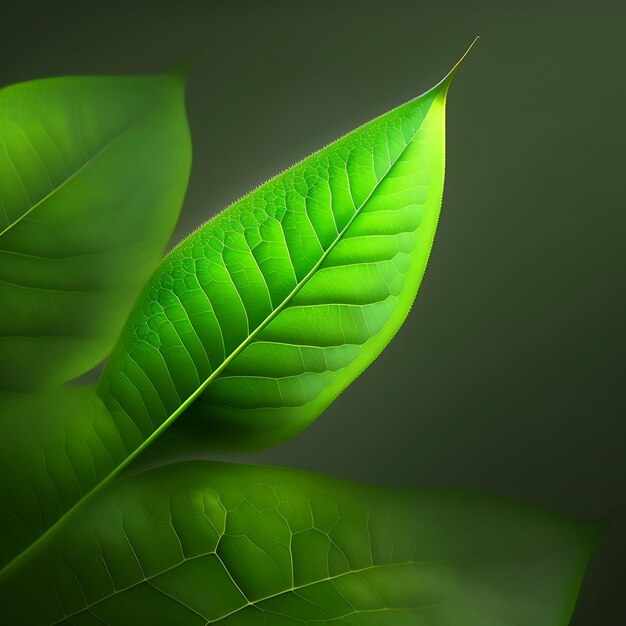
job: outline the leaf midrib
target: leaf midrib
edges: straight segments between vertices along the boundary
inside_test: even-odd
[[[348,576],[362,573],[373,570],[398,567],[412,567],[421,565],[445,563],[450,561],[443,559],[436,559],[432,560],[414,560],[385,563],[375,563],[359,568],[351,569],[337,574],[329,575],[319,579],[296,585],[256,599],[250,600],[239,588],[235,583],[246,603],[231,611],[207,622],[207,626],[221,621],[251,606],[256,606],[261,603],[295,591],[305,589],[314,585]],[[58,626],[68,619],[90,609],[95,606],[117,595],[131,590],[144,583],[150,584],[155,579],[174,570],[188,562],[207,557],[216,556],[223,562],[216,550],[194,556],[179,562],[172,566],[145,577],[128,586],[118,589],[96,600],[52,623],[48,626]],[[174,600],[181,601],[170,596]],[[230,577],[230,572],[226,570]],[[191,609],[186,604],[186,608]],[[157,586],[157,590],[161,591]]]
[[[421,122],[384,174],[376,183],[345,226],[311,269],[285,298],[216,369],[166,420],[116,467],[40,535],[29,546],[16,556],[0,570],[0,580],[23,561],[41,545],[80,507],[95,495],[118,475],[148,447],[190,406],[221,373],[254,339],[262,330],[286,308],[289,303],[317,271],[332,251],[341,240],[381,185],[412,143],[426,118],[435,100],[434,96],[428,108],[424,113]],[[429,93],[433,93],[445,83],[447,78],[414,100],[420,100]]]
[[[108,150],[123,137],[138,125],[148,112],[148,108],[142,112],[126,126],[103,144],[95,153],[86,160],[75,170],[70,174],[65,177],[62,181],[4,228],[0,233],[0,239],[8,232],[32,213],[36,209],[45,203],[100,158]]]
[[[37,208],[42,205],[93,164],[115,144],[139,125],[149,113],[158,107],[154,106],[143,110],[123,128],[107,141],[90,157],[78,168],[42,198],[36,202],[26,211],[0,232],[0,239],[9,231]],[[41,534],[26,548],[0,569],[0,580],[6,575],[8,571],[18,564],[44,540],[52,530],[61,525],[63,521],[73,513],[75,509],[79,506],[88,498],[97,492],[99,488],[111,480],[126,464],[125,462],[122,466],[118,466],[112,473],[108,475],[90,491],[88,492]],[[0,251],[6,252],[1,248]]]
[[[249,607],[255,607],[262,603],[275,598],[325,582],[339,579],[351,575],[357,575],[368,571],[399,567],[412,567],[458,563],[484,563],[499,562],[491,557],[477,556],[462,558],[412,559],[404,561],[396,561],[380,563],[374,563],[342,572],[288,587],[267,595],[251,600],[240,588],[221,558],[216,548],[212,551],[199,554],[182,560],[173,565],[147,576],[125,587],[117,589],[91,602],[58,620],[48,626],[58,626],[67,619],[79,614],[117,595],[131,590],[144,583],[150,584],[155,579],[174,570],[188,562],[212,556],[216,556],[220,561],[231,579],[243,597],[246,603],[229,612],[208,621],[206,625],[217,623],[242,611]],[[187,609],[193,610],[178,599],[167,594],[171,599],[183,604]],[[508,562],[510,557],[501,560]],[[407,610],[414,610],[413,606]],[[163,591],[159,588],[155,587],[159,591]],[[202,615],[203,619],[207,618]]]
[[[176,410],[133,452],[122,463],[113,473],[114,476],[139,455],[155,439],[192,404],[238,355],[251,343],[260,332],[288,306],[290,302],[319,269],[329,255],[352,225],[396,164],[404,154],[414,139],[429,111],[432,103],[424,113],[422,121],[404,147],[388,168],[385,173],[376,183],[345,226],[311,269],[285,298],[248,336],[210,375]]]

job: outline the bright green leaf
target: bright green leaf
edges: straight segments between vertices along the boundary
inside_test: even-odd
[[[339,345],[332,347],[284,346],[302,355],[301,366],[318,369],[315,387],[321,393],[303,407],[277,406],[273,411],[255,406],[240,412],[245,420],[260,419],[255,428],[234,428],[235,436],[271,440],[294,431],[315,415],[373,359],[397,329],[407,313],[424,270],[438,215],[442,185],[445,96],[449,82],[448,78],[426,94],[360,128],[268,183],[195,233],[165,259],[140,296],[122,339],[103,376],[101,390],[111,413],[110,417],[88,389],[59,390],[31,395],[8,393],[0,396],[0,414],[17,416],[3,427],[8,431],[0,441],[5,451],[20,450],[19,457],[5,454],[5,476],[23,475],[24,492],[16,496],[8,482],[1,530],[12,540],[0,553],[4,573],[13,569],[92,494],[121,471],[169,426],[194,396],[234,377],[233,368],[256,363],[267,368],[268,377],[291,361],[266,354],[257,362],[253,351],[279,345],[265,335],[274,328],[330,335]],[[340,266],[337,255],[361,250],[370,257],[413,240],[414,250],[392,255],[391,260],[346,263],[346,267],[365,274],[356,291],[345,291],[356,299],[373,276],[392,276],[400,291],[377,304],[328,306],[328,315],[316,312],[320,307],[301,304],[313,288],[318,298],[336,298],[339,282],[327,281],[325,272],[344,271],[318,262],[298,289],[280,304],[262,329],[246,334],[239,347],[225,329],[238,329],[244,309],[237,310],[239,295],[232,282],[218,280],[211,272],[218,267],[245,282],[247,275],[230,255],[234,247],[220,249],[232,265],[219,266],[209,253],[217,239],[205,239],[222,230],[228,246],[243,232],[257,210],[252,206],[269,193],[278,194],[306,179],[312,185],[324,181],[322,162],[329,163],[336,212],[350,209],[342,202],[356,194],[365,194],[364,185],[369,176],[353,166],[340,175],[337,164],[356,157],[368,148],[377,161],[384,146],[388,172],[376,183],[362,209],[354,212],[325,258]],[[210,374],[201,388],[189,373],[189,355],[177,341],[184,336],[197,343],[194,355],[218,353],[223,360],[215,372],[224,371],[224,380]],[[300,215],[292,197],[281,222],[269,216],[258,232],[273,228],[290,239],[308,231],[301,223],[290,235],[284,228]],[[282,242],[276,247],[261,239],[256,249],[268,249],[267,261],[297,259]],[[399,234],[364,235],[372,221]],[[239,401],[266,402],[250,387],[239,394]],[[197,296],[208,292],[223,316],[201,309],[210,301]],[[310,219],[331,216],[330,207],[319,206]],[[249,247],[236,257],[244,264],[252,261]],[[382,316],[377,327],[367,311],[376,309]],[[341,318],[345,310],[355,323],[349,329]],[[349,333],[357,333],[363,341],[360,345],[347,340]],[[220,417],[237,423],[233,408]],[[158,290],[157,301],[152,298],[156,283],[170,286]],[[291,316],[304,316],[298,326],[291,326]],[[338,179],[341,175],[345,184],[342,201]],[[55,441],[55,446],[40,445],[44,439]],[[189,399],[182,401],[186,388],[191,385]],[[416,194],[428,196],[418,206]],[[219,322],[222,334],[211,334]],[[193,256],[200,245],[197,262],[185,254]],[[309,319],[309,311],[321,319]],[[415,231],[404,232],[412,223]],[[183,269],[200,268],[195,273]]]
[[[130,421],[137,426],[129,439],[136,448],[187,410],[185,423],[201,422],[212,446],[264,446],[290,436],[307,425],[374,360],[400,327],[411,307],[427,263],[440,210],[444,171],[444,111],[450,76],[427,93],[361,127],[283,173],[239,201],[191,235],[165,258],[142,292],[100,381],[99,391],[121,429]]]
[[[339,625],[348,626],[566,626],[598,530],[499,499],[447,489],[402,490],[363,486],[290,470],[191,461],[155,469],[123,480],[106,488],[6,578],[0,589],[4,623],[11,626],[80,626],[146,624],[153,626],[253,626]]]
[[[185,116],[182,77],[176,74],[151,77],[72,77],[45,79],[9,86],[0,90],[0,389],[36,388],[64,382],[92,368],[110,352],[140,287],[155,266],[175,224],[187,184],[191,159],[190,140]]]

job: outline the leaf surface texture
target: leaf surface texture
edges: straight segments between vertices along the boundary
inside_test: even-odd
[[[192,160],[183,99],[183,77],[173,74],[153,77],[69,77],[38,80],[0,88],[0,389],[32,389],[62,383],[91,369],[109,353],[140,288],[154,268],[176,222],[186,187]]]
[[[192,234],[164,259],[142,292],[100,382],[99,391],[121,429],[127,430],[137,446],[187,409],[186,424],[202,422],[213,446],[260,447],[291,436],[312,421],[379,354],[404,321],[416,294],[431,249],[441,203],[444,167],[444,110],[448,78],[425,94],[357,129],[249,194]]]
[[[363,486],[286,469],[239,466],[199,461],[171,465],[132,476],[107,487],[90,505],[78,512],[56,536],[16,570],[0,590],[4,621],[11,626],[124,626],[146,622],[154,626],[220,624],[224,626],[371,625],[566,626],[586,562],[596,535],[595,530],[504,500],[459,491],[390,489]]]
[[[21,450],[19,457],[8,459],[7,477],[17,472],[25,488],[17,496],[9,490],[1,529],[14,538],[2,552],[0,576],[13,568],[71,516],[84,500],[117,475],[169,427],[187,407],[192,411],[184,420],[206,419],[215,446],[240,439],[247,445],[270,443],[294,433],[315,417],[382,350],[408,313],[426,264],[439,211],[443,179],[444,106],[447,81],[431,91],[351,133],[253,192],[188,238],[163,261],[139,296],[121,339],[104,372],[99,387],[100,402],[89,389],[71,388],[29,395],[8,393],[0,397],[0,413],[19,416],[17,428],[8,423],[4,446]]]

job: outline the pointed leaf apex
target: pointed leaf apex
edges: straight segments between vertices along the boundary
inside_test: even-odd
[[[460,58],[447,74],[440,82],[437,87],[441,88],[442,92],[446,94],[453,77],[458,69],[468,56],[470,52],[480,38],[481,37],[477,36],[470,45],[464,54]]]
[[[173,76],[178,77],[181,81],[186,82],[187,77],[196,60],[194,56],[189,57],[172,68],[168,73]]]

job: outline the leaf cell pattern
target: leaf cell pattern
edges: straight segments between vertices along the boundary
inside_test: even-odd
[[[446,86],[441,86],[352,132],[251,193],[195,232],[166,257],[143,291],[103,375],[99,391],[122,429],[135,430],[134,439],[138,446],[160,427],[189,407],[189,419],[209,422],[212,442],[229,439],[261,444],[292,435],[313,419],[378,355],[404,321],[418,288],[431,247],[440,207],[443,181],[443,117]]]
[[[345,626],[459,624],[466,626],[553,626],[567,623],[560,620],[564,604],[569,612],[594,535],[591,529],[500,500],[455,492],[381,489],[361,486],[289,470],[194,462],[158,468],[120,481],[98,495],[98,502],[78,512],[58,536],[18,570],[0,592],[6,623],[11,626],[122,626],[144,622],[156,626],[208,626],[283,626],[322,625]]]
[[[7,491],[0,504],[0,536],[8,537],[0,550],[1,578],[66,516],[124,468],[176,418],[194,396],[204,394],[185,421],[214,410],[211,441],[220,443],[220,430],[257,443],[284,438],[316,416],[382,349],[407,313],[420,280],[433,237],[441,196],[443,157],[443,93],[437,88],[354,132],[252,193],[194,234],[165,259],[140,296],[122,338],[103,375],[99,391],[107,407],[103,408],[89,390],[60,390],[29,395],[6,393],[0,397],[0,411],[22,417],[3,425],[5,449],[20,455],[3,458]],[[18,475],[22,490],[11,489],[12,475]],[[37,444],[44,439],[53,442],[48,448]]]

